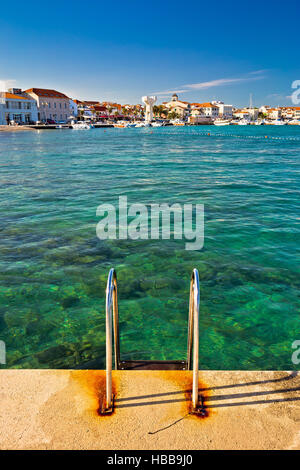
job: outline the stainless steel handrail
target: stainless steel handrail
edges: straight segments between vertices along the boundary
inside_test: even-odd
[[[112,329],[114,333],[114,354],[115,370],[119,369],[120,361],[119,328],[117,290],[117,278],[115,270],[112,268],[109,272],[106,290],[106,404],[104,412],[112,410],[113,405],[112,382],[112,366],[113,358]],[[190,287],[189,311],[188,334],[187,359],[187,369],[190,371],[193,363],[193,376],[192,399],[193,411],[196,411],[199,405],[198,383],[199,369],[199,312],[200,298],[199,277],[198,270],[194,269],[192,273]],[[193,362],[192,359],[192,351],[193,353]]]
[[[188,370],[191,370],[192,362],[192,349],[193,351],[193,376],[192,399],[193,410],[195,411],[199,404],[198,384],[199,368],[199,312],[200,298],[199,277],[198,270],[194,269],[192,273],[190,287],[189,315],[188,332],[187,361],[187,366]]]
[[[113,356],[112,335],[112,328],[114,332],[114,350],[115,370],[119,368],[120,359],[119,336],[118,306],[117,295],[117,279],[115,270],[112,268],[109,272],[106,290],[106,410],[111,409],[113,405],[112,382],[112,360]]]

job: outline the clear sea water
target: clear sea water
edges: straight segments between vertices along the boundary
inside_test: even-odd
[[[300,338],[299,277],[300,126],[231,126],[220,128],[211,126],[191,128],[116,129],[81,131],[63,130],[0,134],[0,253],[0,339],[6,342],[8,368],[73,368],[97,357],[104,366],[105,352],[105,284],[110,267],[117,268],[122,359],[184,359],[186,351],[189,281],[193,267],[198,267],[201,283],[200,337],[200,369],[298,369],[291,361],[292,342]],[[96,207],[103,203],[117,204],[119,195],[127,195],[129,203],[202,203],[205,207],[205,243],[202,251],[185,251],[185,240],[101,241],[96,237]]]

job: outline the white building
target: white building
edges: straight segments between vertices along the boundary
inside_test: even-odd
[[[9,92],[1,92],[0,109],[0,125],[7,125],[13,121],[20,124],[28,124],[37,121],[37,108],[36,101],[30,97],[23,93],[18,89],[10,89]]]
[[[282,107],[280,108],[281,112],[281,116],[286,119],[299,119],[300,117],[300,107],[293,107],[289,106],[291,107]]]
[[[175,92],[172,96],[171,100],[168,102],[164,102],[162,103],[165,108],[170,112],[175,112],[181,119],[185,119],[190,113],[190,109],[191,109],[190,103],[184,101],[178,100],[178,96]]]
[[[219,111],[219,116],[221,117],[228,118],[232,118],[233,112],[233,106],[228,104],[224,104],[224,102],[220,101],[212,101],[212,104],[218,107]]]
[[[213,119],[218,117],[219,115],[219,108],[215,104],[208,102],[206,103],[192,103],[191,108],[191,115],[193,116],[197,116],[201,115],[209,117]]]
[[[233,112],[233,116],[236,118],[250,120],[256,120],[258,117],[259,112],[260,112],[258,108],[244,108],[242,109],[238,109]]]
[[[78,106],[76,102],[74,100],[70,99],[69,102],[70,114],[71,115],[67,117],[69,118],[71,116],[75,117],[76,119],[78,115]]]
[[[267,118],[272,120],[276,120],[281,118],[281,109],[277,108],[268,108],[267,111]]]

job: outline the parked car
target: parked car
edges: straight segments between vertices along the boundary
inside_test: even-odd
[[[56,121],[55,121],[51,119],[47,119],[45,122],[45,124],[56,124]]]

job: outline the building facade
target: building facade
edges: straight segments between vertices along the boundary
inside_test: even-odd
[[[219,117],[230,118],[232,118],[233,114],[233,106],[228,104],[224,104],[224,102],[220,101],[212,101],[212,104],[218,107],[219,111],[218,113]]]
[[[173,94],[170,102],[163,102],[164,107],[168,109],[169,112],[174,112],[182,119],[184,119],[188,117],[190,113],[191,109],[191,107],[190,103],[183,101],[179,100],[177,94]]]
[[[280,108],[281,112],[281,116],[286,119],[300,119],[300,107],[282,107]]]
[[[78,114],[78,107],[76,101],[77,100],[74,100],[70,99],[69,102],[70,116],[71,120],[73,118],[77,118]]]
[[[0,125],[6,125],[14,123],[21,124],[27,124],[34,123],[38,120],[36,100],[26,96],[21,90],[17,89],[11,89],[7,92],[1,92],[0,109]]]
[[[24,91],[28,96],[33,98],[36,102],[37,106],[38,120],[43,122],[47,120],[62,121],[66,122],[73,111],[73,109],[70,109],[70,99],[64,94],[55,90],[35,88],[29,89]]]
[[[219,114],[219,110],[218,106],[217,106],[212,103],[206,102],[208,103],[192,103],[191,107],[191,115],[194,116],[205,116],[209,117],[212,119],[218,118]]]

